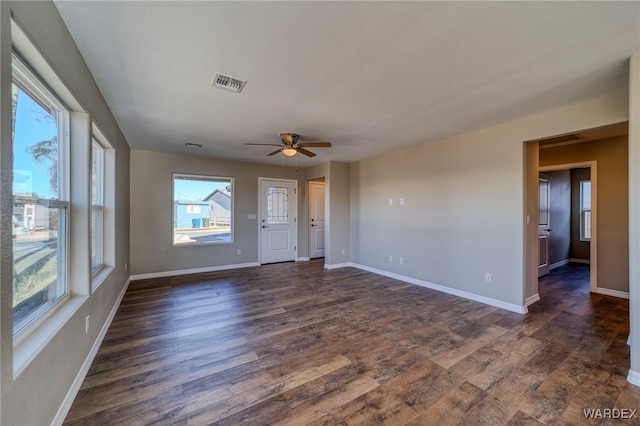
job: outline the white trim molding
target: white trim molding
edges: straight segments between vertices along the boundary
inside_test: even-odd
[[[621,291],[597,287],[594,292],[595,293],[609,296],[621,298],[625,299],[629,299],[629,294],[630,293]]]
[[[260,263],[256,262],[248,262],[250,263],[234,264],[224,265],[208,267],[196,268],[150,273],[139,274],[131,275],[130,279],[135,280],[156,278],[169,277],[183,275],[203,273],[219,271],[233,269],[237,269],[260,266]]]
[[[570,259],[565,259],[550,265],[549,268],[551,270],[564,266],[570,263]]]
[[[526,297],[525,304],[527,307],[541,300],[539,294],[540,293],[537,293],[533,295],[527,298]]]
[[[590,259],[586,259],[570,258],[569,261],[571,263],[587,264],[591,264],[591,263]]]
[[[352,263],[345,266],[351,266],[363,270],[423,287],[449,294],[503,309],[520,314],[524,314],[528,313],[528,309],[526,305],[522,306],[479,295],[433,283],[409,277],[362,265]],[[331,268],[342,267],[338,265],[331,265]]]
[[[629,370],[627,378],[627,381],[633,385],[640,387],[640,372]]]
[[[114,318],[132,279],[128,278],[123,287],[109,315],[95,341],[84,362],[65,397],[54,418],[51,424],[57,426],[63,424],[86,376]]]
[[[347,263],[331,264],[324,263],[324,268],[329,270],[336,269],[353,266],[356,267],[358,267],[356,265],[348,262]]]

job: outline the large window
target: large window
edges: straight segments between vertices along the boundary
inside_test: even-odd
[[[18,58],[13,57],[12,107],[13,135],[13,181],[12,185],[13,205],[13,334],[18,334],[64,299],[69,294],[66,274],[68,252],[67,237],[69,204],[67,147],[68,121],[69,113],[50,91],[36,78]]]
[[[232,178],[179,174],[175,173],[173,177],[173,245],[184,245],[202,243],[227,243],[232,241],[233,204],[232,199],[232,190],[233,182]]]
[[[580,181],[580,239],[583,241],[590,241],[591,237],[591,180]]]

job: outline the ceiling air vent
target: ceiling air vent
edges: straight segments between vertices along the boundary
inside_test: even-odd
[[[185,145],[185,147],[192,148],[202,148],[203,144],[201,143],[190,142],[186,142]]]
[[[217,72],[214,76],[212,83],[213,86],[223,89],[238,93],[242,91],[247,81],[242,80],[229,76],[218,73]]]

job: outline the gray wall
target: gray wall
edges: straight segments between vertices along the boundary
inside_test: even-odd
[[[549,179],[550,183],[550,227],[551,231],[549,239],[550,257],[550,265],[569,259],[571,240],[571,172],[568,170],[555,171],[540,173],[541,177]]]
[[[307,252],[305,231],[306,205],[304,172],[291,168],[215,159],[188,155],[169,154],[140,150],[131,150],[131,275],[166,272],[258,262],[259,257],[258,236],[258,220],[246,218],[248,214],[258,214],[259,191],[258,178],[265,177],[298,180],[298,220],[299,256],[304,257]],[[234,240],[232,244],[221,244],[189,246],[172,246],[172,172],[201,174],[234,178]],[[239,248],[242,255],[235,254]]]
[[[364,160],[351,166],[351,221],[352,261],[365,266],[414,278],[487,297],[521,307],[525,298],[536,294],[537,283],[531,280],[531,270],[538,267],[532,250],[537,250],[537,233],[537,197],[530,196],[532,187],[537,192],[537,169],[531,174],[527,168],[535,163],[528,150],[525,158],[524,141],[625,121],[628,113],[627,97],[623,95],[599,99],[493,127]],[[484,282],[485,273],[492,273],[493,283]],[[527,292],[522,290],[527,276]],[[400,205],[399,198],[404,198],[404,205]],[[399,263],[399,257],[403,257],[404,264]]]
[[[0,357],[1,361],[0,382],[0,422],[4,425],[45,425],[51,423],[88,354],[127,280],[124,264],[129,263],[129,147],[52,2],[24,2],[2,1],[0,5],[0,100],[0,123],[2,146],[0,151],[1,179],[0,191],[2,228],[0,243],[2,250],[0,280]],[[11,302],[12,281],[11,232],[6,232],[9,221],[6,214],[11,208],[11,117],[10,95],[11,73],[11,41],[10,20],[11,14],[78,100],[91,115],[116,149],[116,233],[115,237],[116,259],[115,269],[102,285],[88,297],[67,323],[61,328],[17,378],[13,377],[12,311]],[[91,325],[88,335],[84,331],[84,317],[91,315]],[[71,257],[70,262],[79,261]]]
[[[625,292],[629,292],[629,274],[628,197],[628,137],[623,137],[613,138],[551,148],[540,150],[540,166],[546,166],[596,160],[597,166],[597,287]]]
[[[590,168],[571,169],[571,244],[570,257],[573,259],[586,260],[590,260],[590,242],[586,241],[581,241],[580,236],[580,224],[581,220],[580,213],[580,181],[586,180],[590,179]]]

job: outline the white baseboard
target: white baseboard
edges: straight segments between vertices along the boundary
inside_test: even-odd
[[[310,261],[310,258],[308,257],[297,257],[296,260],[296,262],[305,261]]]
[[[99,334],[96,339],[83,364],[73,382],[51,424],[53,426],[62,425],[71,407],[95,357],[108,330],[112,322],[131,281],[131,277],[128,278]]]
[[[621,291],[609,289],[598,287],[597,286],[594,292],[600,294],[626,299],[629,299],[629,294],[630,293]]]
[[[571,263],[589,264],[590,264],[590,260],[588,259],[582,259],[574,258],[570,258],[569,261]]]
[[[565,260],[560,261],[550,265],[549,268],[551,270],[555,269],[559,267],[564,266],[570,263],[570,261],[569,259],[565,259]]]
[[[212,272],[224,270],[245,268],[250,267],[260,266],[260,263],[256,262],[247,263],[224,265],[209,267],[187,269],[150,273],[131,275],[130,279],[135,280],[157,278],[200,273]]]
[[[537,302],[540,301],[540,297],[538,293],[535,294],[529,297],[525,300],[525,305],[528,306],[532,305],[532,304]]]
[[[456,296],[493,306],[521,314],[525,314],[529,311],[526,305],[522,306],[505,302],[491,298],[464,291],[417,279],[366,266],[352,263],[348,266],[351,266],[380,275],[406,282]]]
[[[640,372],[629,370],[628,376],[627,377],[627,381],[632,384],[636,386],[640,387]]]
[[[329,270],[334,269],[343,268],[345,267],[356,266],[352,264],[348,262],[347,263],[331,264],[324,263],[324,268]]]

